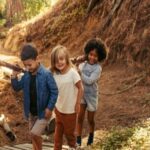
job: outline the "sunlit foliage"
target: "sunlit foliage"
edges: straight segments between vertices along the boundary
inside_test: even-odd
[[[22,0],[18,1],[14,0],[0,0],[0,22],[2,22],[2,18],[7,20],[7,22],[16,23],[20,22],[24,20],[27,20],[37,15],[41,12],[43,11],[51,8],[51,2],[54,2],[51,0]]]
[[[23,1],[24,9],[25,12],[24,12],[27,18],[27,19],[32,17],[36,15],[42,11],[47,8],[47,9],[50,8],[51,4],[51,1],[49,0],[31,0],[33,1],[29,0],[21,0]]]
[[[0,0],[0,19],[4,17],[3,16],[5,11],[5,0]]]

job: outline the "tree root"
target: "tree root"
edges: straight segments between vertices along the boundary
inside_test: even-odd
[[[88,3],[87,13],[90,13],[97,3],[98,2],[100,1],[98,0],[90,0],[89,5]]]
[[[113,16],[116,12],[120,6],[123,1],[124,0],[116,0],[114,5],[110,12],[109,13],[108,17],[107,17],[106,21],[100,30],[100,34],[105,30],[106,26],[108,26],[111,21],[111,20]]]
[[[101,92],[99,93],[102,95],[107,95],[108,96],[120,94],[127,91],[135,86],[139,83],[144,79],[145,79],[146,76],[147,78],[147,73],[143,73],[145,74],[140,75],[136,81],[132,84],[125,88],[116,92],[111,93],[107,93],[103,92],[105,93]]]

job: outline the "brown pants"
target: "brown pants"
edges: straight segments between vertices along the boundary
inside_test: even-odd
[[[72,114],[64,114],[60,113],[57,109],[55,109],[56,117],[56,124],[55,133],[54,150],[62,150],[63,136],[63,134],[65,134],[69,147],[75,148],[76,144],[75,130],[76,126],[76,113]]]

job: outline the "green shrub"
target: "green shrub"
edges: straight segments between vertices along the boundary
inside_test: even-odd
[[[116,129],[111,131],[107,138],[105,139],[104,140],[100,145],[101,149],[104,150],[115,150],[120,149],[127,144],[128,139],[131,138],[134,133],[134,129],[132,128],[127,128],[119,130]]]

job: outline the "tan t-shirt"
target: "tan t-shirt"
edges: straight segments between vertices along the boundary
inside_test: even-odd
[[[79,75],[77,71],[73,68],[72,68],[65,74],[54,74],[54,77],[58,87],[59,95],[58,93],[58,98],[56,104],[56,108],[62,113],[68,114],[75,113],[75,106],[77,98],[77,94],[78,90],[76,86],[74,85],[80,80],[81,80]]]

